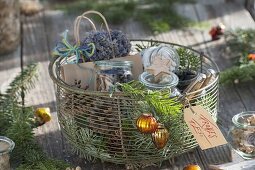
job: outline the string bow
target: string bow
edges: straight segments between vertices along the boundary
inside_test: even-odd
[[[65,58],[66,63],[75,63],[77,64],[81,58],[84,62],[85,61],[87,60],[85,59],[90,57],[94,54],[95,48],[95,47],[94,43],[89,43],[85,45],[81,46],[80,46],[77,44],[73,46],[68,42],[67,37],[68,30],[66,30],[61,36],[63,37],[62,41],[57,43],[56,47],[54,48],[53,55],[56,55]],[[67,59],[71,56],[74,55],[76,56],[76,60],[74,61],[69,62]]]

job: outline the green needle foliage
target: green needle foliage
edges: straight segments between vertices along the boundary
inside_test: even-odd
[[[246,54],[252,51],[253,50],[255,50],[255,41],[254,43],[255,37],[255,30],[253,29],[238,29],[234,31],[227,31],[225,34],[226,44],[231,54],[236,56],[237,57],[243,57],[247,58],[247,55],[244,56],[243,54]]]
[[[0,94],[0,134],[6,136],[11,139],[15,142],[15,147],[11,156],[12,165],[17,166],[17,170],[62,170],[69,166],[65,163],[47,158],[46,156],[36,142],[34,137],[33,130],[34,125],[33,116],[33,109],[30,107],[26,107],[20,104],[21,96],[25,97],[24,95],[33,87],[35,82],[37,78],[37,64],[31,64],[24,69],[23,72],[18,75],[9,86],[5,94]]]
[[[181,47],[176,50],[180,58],[180,64],[181,70],[185,70],[189,71],[194,70],[192,71],[197,71],[199,67],[201,64],[201,60],[200,56],[199,56],[193,52],[186,48]]]
[[[233,56],[235,58],[239,58],[239,59],[234,66],[225,70],[221,73],[220,79],[220,83],[223,84],[230,84],[234,82],[236,82],[236,83],[249,81],[255,79],[255,64],[253,60],[249,61],[248,56],[249,53],[254,53],[255,51],[255,41],[254,43],[255,35],[255,30],[251,29],[241,30],[243,29],[239,29],[234,31],[229,31],[225,33],[226,45],[228,50],[228,54]]]
[[[220,83],[223,84],[230,84],[234,82],[237,82],[235,83],[250,81],[255,79],[255,64],[249,64],[245,65],[241,66],[243,67],[237,66],[235,66],[228,69],[221,73]]]
[[[162,123],[168,123],[170,119],[172,119],[176,117],[181,113],[182,105],[179,101],[176,100],[176,98],[169,98],[170,94],[170,90],[169,89],[159,90],[161,91],[155,90],[156,91],[146,89],[144,85],[139,82],[135,81],[131,81],[133,82],[122,84],[121,85],[122,89],[125,94],[129,95],[138,101],[145,101],[151,109],[155,111],[156,112],[155,116],[157,116],[161,119]]]

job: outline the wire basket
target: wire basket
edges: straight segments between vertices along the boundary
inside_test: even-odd
[[[64,82],[61,78],[60,66],[66,63],[64,58],[56,57],[50,62],[49,69],[50,76],[56,85],[56,92],[58,119],[63,133],[76,152],[87,159],[93,157],[98,158],[104,161],[112,162],[118,164],[128,164],[134,166],[145,166],[168,159],[186,152],[196,147],[197,143],[193,136],[189,130],[183,119],[183,113],[180,113],[181,116],[171,122],[171,127],[168,129],[171,136],[166,146],[160,150],[156,149],[150,137],[139,132],[135,125],[136,115],[134,115],[135,108],[138,107],[138,102],[122,93],[115,93],[110,98],[109,93],[94,91],[88,91],[70,86]],[[189,98],[192,105],[200,104],[211,113],[212,116],[216,121],[218,104],[218,88],[219,70],[216,64],[208,57],[192,49],[185,47],[196,54],[201,60],[200,71],[205,73],[207,69],[214,69],[217,73],[214,79],[205,87],[194,92],[185,94]],[[165,42],[146,40],[132,40],[132,53],[137,53],[137,43],[142,47],[147,47],[154,44],[160,44],[169,45],[175,48],[184,47],[179,45]]]

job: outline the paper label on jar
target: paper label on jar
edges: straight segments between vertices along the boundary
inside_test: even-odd
[[[189,108],[185,108],[184,111],[184,119],[190,130],[194,136],[200,147],[203,150],[211,148],[225,144],[227,144],[227,142],[216,123],[214,121],[211,116],[209,112],[201,106],[197,105],[199,106],[190,106]]]

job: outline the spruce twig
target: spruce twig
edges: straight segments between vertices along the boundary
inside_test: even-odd
[[[5,94],[0,94],[0,134],[8,137],[15,142],[15,147],[11,156],[12,162],[14,166],[19,166],[15,169],[20,170],[46,170],[62,170],[69,166],[66,163],[47,158],[41,149],[35,141],[33,130],[34,122],[32,121],[34,117],[33,114],[33,108],[21,105],[20,100],[21,95],[28,93],[28,91],[34,87],[34,84],[37,77],[37,64],[31,64],[24,69],[12,82],[7,90]]]
[[[245,30],[241,29],[237,29],[239,30],[231,31],[227,31],[225,34],[226,43],[228,51],[228,55],[231,55],[236,58],[239,58],[239,60],[236,64],[236,65],[221,72],[220,81],[221,84],[223,84],[227,85],[235,82],[236,83],[249,81],[255,79],[255,64],[253,60],[249,61],[248,56],[249,53],[254,53],[255,51],[255,45],[254,41],[255,37],[255,31],[252,29],[247,29]]]

